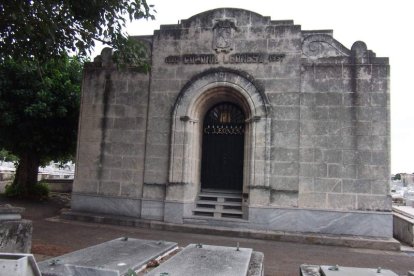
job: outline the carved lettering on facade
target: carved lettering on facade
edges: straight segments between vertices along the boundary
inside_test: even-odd
[[[233,64],[242,63],[264,63],[265,59],[265,55],[260,53],[241,53],[239,54],[233,54],[229,56],[228,64],[229,63]]]
[[[284,57],[285,59],[285,54],[269,54],[268,56],[268,60],[270,63],[273,62],[279,62],[283,61]]]
[[[217,64],[218,62],[217,56],[213,54],[192,54],[190,55],[183,55],[183,56],[182,60],[183,64]]]
[[[282,62],[285,57],[285,54],[276,54],[254,53],[237,53],[233,54],[224,56],[222,62],[225,64],[238,64],[269,63]],[[186,64],[190,65],[197,64],[218,64],[219,60],[218,55],[212,54],[186,54],[188,55],[177,56],[179,55],[169,56],[165,57],[165,63],[170,64]]]
[[[165,63],[170,64],[176,64],[180,63],[181,57],[179,56],[167,56],[165,59]]]

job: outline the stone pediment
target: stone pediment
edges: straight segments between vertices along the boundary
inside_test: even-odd
[[[276,25],[293,25],[293,20],[280,20],[274,21],[268,16],[263,16],[257,13],[248,10],[233,8],[219,8],[217,9],[210,10],[194,15],[187,19],[183,19],[177,24],[161,25],[159,30],[164,31],[178,29],[203,28],[203,29],[214,28],[216,27],[218,21],[230,20],[238,27],[264,27]]]
[[[248,10],[233,8],[219,8],[200,13],[193,16],[185,20],[182,20],[181,23],[184,28],[188,28],[194,26],[198,26],[203,27],[210,28],[214,27],[214,21],[218,19],[227,19],[231,18],[236,19],[237,17],[237,26],[258,25],[270,25],[270,17],[261,15],[257,13]]]
[[[219,8],[200,13],[171,25],[161,25],[159,30],[154,31],[154,38],[165,41],[177,41],[177,44],[171,44],[174,54],[165,57],[165,64],[213,64],[246,63],[261,63],[282,62],[285,56],[296,54],[306,62],[314,62],[318,60],[323,62],[334,63],[338,62],[345,63],[353,63],[352,51],[335,39],[331,30],[312,30],[308,31],[302,30],[300,25],[295,25],[293,20],[273,20],[268,16],[264,16],[248,10],[233,8]],[[366,54],[372,61],[376,58],[373,52],[367,50]],[[221,54],[232,56],[226,59]],[[186,56],[176,55],[180,52]]]

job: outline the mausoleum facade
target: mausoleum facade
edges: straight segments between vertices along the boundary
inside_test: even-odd
[[[356,41],[349,50],[334,38],[331,30],[306,31],[289,20],[277,21],[246,10],[223,8],[203,12],[173,25],[163,25],[150,36],[135,37],[148,45],[151,68],[149,73],[143,73],[133,67],[119,69],[112,61],[112,51],[106,48],[95,60],[85,66],[83,83],[76,172],[72,198],[72,210],[161,221],[179,224],[194,224],[282,231],[392,237],[391,197],[389,193],[390,161],[389,80],[389,58],[378,58],[362,41]]]

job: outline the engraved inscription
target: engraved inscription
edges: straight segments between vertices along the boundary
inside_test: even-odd
[[[282,62],[286,55],[284,54],[276,54],[254,53],[238,53],[234,54],[223,56],[222,62],[226,64],[242,64],[265,63],[271,63]],[[218,64],[219,62],[218,55],[212,54],[186,54],[188,55],[176,56],[177,55],[165,57],[165,63],[170,64],[186,64],[190,65],[197,64]]]
[[[183,60],[182,58],[183,64],[217,64],[218,62],[217,56],[212,54],[192,54],[188,55],[183,55]]]
[[[235,64],[240,63],[263,63],[265,60],[265,55],[260,53],[242,53],[240,54],[236,54],[230,55],[229,59],[229,63]]]
[[[285,54],[269,54],[268,59],[269,62],[279,62],[283,61],[283,60],[285,56]]]
[[[170,64],[176,64],[180,63],[181,57],[179,56],[169,56],[165,58],[165,63]]]

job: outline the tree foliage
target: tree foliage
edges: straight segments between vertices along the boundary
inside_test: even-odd
[[[76,58],[68,58],[68,53],[84,57],[90,54],[97,40],[119,51],[114,55],[118,62],[147,67],[145,46],[134,39],[130,39],[124,30],[128,20],[141,19],[153,19],[155,10],[143,0],[0,0],[0,148],[16,156],[19,160],[13,185],[10,189],[16,195],[27,196],[36,185],[38,166],[47,161],[69,159],[75,153],[82,62]]]
[[[37,181],[38,166],[53,160],[71,159],[75,152],[79,109],[81,76],[83,63],[77,58],[71,58],[65,56],[52,59],[39,65],[36,61],[26,61],[7,59],[0,63],[0,147],[17,156],[19,160],[15,180],[17,186],[21,186],[22,193],[26,194]]]
[[[80,0],[0,0],[0,58],[8,58],[28,60],[33,59],[41,63],[51,57],[57,57],[70,51],[75,52],[82,56],[86,56],[94,46],[97,40],[118,50],[133,49],[137,50],[143,48],[139,44],[131,42],[124,30],[127,20],[142,19],[153,19],[153,7],[147,4],[146,0],[92,0],[88,1]],[[142,63],[142,59],[136,59],[133,63]]]
[[[394,177],[394,180],[401,180],[401,173],[397,173]]]
[[[6,150],[4,149],[0,149],[0,161],[10,162],[14,162],[18,161],[18,159],[17,157]]]

